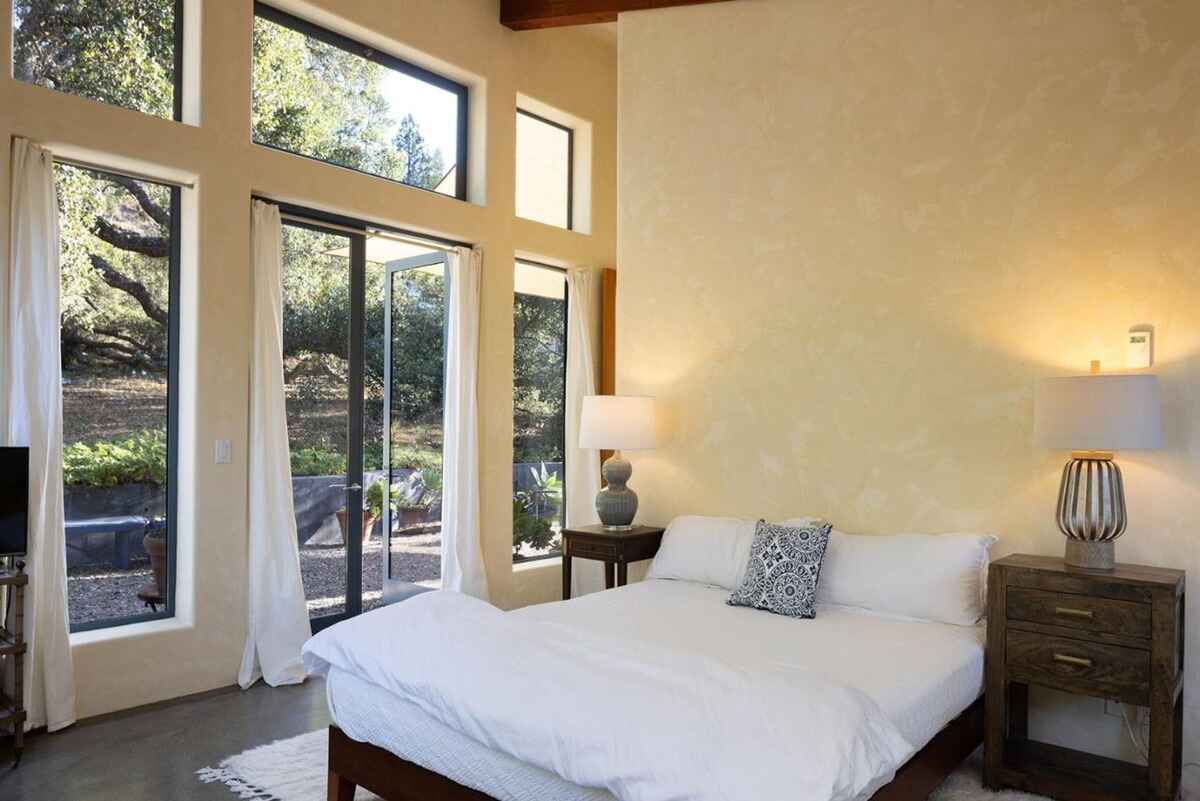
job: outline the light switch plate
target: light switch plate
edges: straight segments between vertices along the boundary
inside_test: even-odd
[[[230,440],[222,439],[215,440],[215,464],[227,464],[231,463],[231,444]]]

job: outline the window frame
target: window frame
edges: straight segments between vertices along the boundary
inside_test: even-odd
[[[254,0],[253,15],[367,60],[455,94],[457,98],[457,129],[455,161],[455,192],[453,196],[353,167],[349,167],[254,139],[252,130],[250,139],[253,144],[296,156],[444,197],[452,197],[463,201],[467,200],[469,89],[466,85],[427,69],[286,12],[280,10],[259,0]],[[253,86],[251,100],[253,104]]]
[[[167,541],[166,594],[161,611],[95,620],[71,625],[68,601],[69,634],[175,618],[176,603],[178,539],[178,474],[180,345],[181,253],[181,220],[182,188],[178,185],[148,178],[132,176],[117,170],[77,166],[65,160],[61,164],[85,170],[99,177],[109,176],[130,178],[143,183],[154,183],[169,189],[171,205],[169,231],[168,272],[167,430],[166,499],[166,537]]]
[[[562,498],[560,506],[561,529],[567,528],[566,514],[569,489],[567,479],[568,450],[566,446],[566,392],[568,384],[569,342],[570,318],[570,283],[568,279],[568,269],[527,258],[514,258],[514,266],[521,265],[553,271],[562,275],[564,283],[563,361],[562,378],[564,391],[563,428],[564,433],[563,452],[563,477]],[[552,559],[560,559],[563,555],[561,543],[557,551],[512,561],[512,565],[522,565]],[[517,293],[514,287],[514,300]],[[515,416],[515,405],[512,414]]]
[[[574,188],[575,152],[575,132],[573,128],[517,106],[516,113],[566,132],[567,136],[567,195],[566,224],[564,230],[575,231],[574,210]],[[518,259],[517,261],[541,267],[549,267],[553,269],[562,269],[531,261]],[[539,220],[530,221],[559,227]],[[519,163],[516,167],[519,172]],[[531,219],[518,216],[522,219]]]

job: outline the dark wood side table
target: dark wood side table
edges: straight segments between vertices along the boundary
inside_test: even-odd
[[[562,530],[562,560],[563,600],[571,598],[572,559],[577,557],[603,561],[605,565],[605,585],[607,589],[627,584],[627,563],[653,558],[659,548],[664,530],[660,527],[636,526],[626,531],[612,531],[601,525],[592,525]]]
[[[1013,555],[990,564],[986,676],[985,784],[991,788],[1011,787],[1065,801],[1170,801],[1177,796],[1180,783],[1183,697],[1185,573],[1178,570],[1123,564],[1108,572],[1067,567],[1061,558]],[[1150,708],[1149,765],[1142,766],[1028,739],[1028,688],[1031,684]]]
[[[0,678],[6,674],[9,663],[13,666],[15,681],[12,698],[0,689],[0,726],[11,725],[14,739],[14,768],[18,765],[22,756],[26,715],[23,705],[23,661],[27,648],[23,635],[24,593],[29,577],[19,568],[11,571],[0,566],[0,592],[7,594],[11,588],[11,603],[10,618],[13,624],[12,630],[5,628],[4,621],[0,621]]]

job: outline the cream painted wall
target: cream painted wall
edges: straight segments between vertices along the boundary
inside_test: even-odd
[[[1159,452],[1118,454],[1126,476],[1132,526],[1118,545],[1119,559],[1187,569],[1200,583],[1200,219],[1200,5],[1187,1],[905,3],[741,0],[726,4],[621,15],[619,26],[618,390],[659,395],[675,422],[668,445],[633,459],[644,519],[661,523],[680,513],[782,516],[820,513],[850,532],[983,530],[1000,535],[999,553],[1063,551],[1052,513],[1063,454],[1031,445],[1033,390],[1039,377],[1084,371],[1094,357],[1113,369],[1123,366],[1123,333],[1134,323],[1153,323],[1169,445]],[[1033,724],[1043,736],[1123,752],[1118,720],[1043,702]],[[1200,761],[1200,596],[1194,590],[1189,604],[1187,737],[1191,762]]]
[[[13,135],[89,153],[116,166],[138,165],[156,174],[195,178],[196,189],[186,193],[185,247],[184,398],[179,615],[176,620],[131,626],[73,638],[80,718],[233,683],[245,635],[248,348],[250,329],[249,203],[252,193],[477,243],[484,248],[480,384],[483,535],[493,600],[505,608],[555,598],[561,583],[558,562],[544,562],[515,571],[511,565],[512,263],[515,252],[560,264],[612,265],[615,247],[616,45],[580,30],[514,33],[499,25],[496,0],[323,0],[307,5],[281,0],[276,5],[311,18],[336,20],[341,31],[451,70],[472,86],[472,200],[465,203],[249,144],[251,1],[247,0],[188,0],[188,13],[201,20],[198,126],[164,121],[14,81],[7,65],[0,80],[0,138],[6,150],[0,166],[0,253],[8,257],[10,162],[6,151]],[[514,109],[518,92],[592,123],[591,235],[582,235],[514,218]],[[0,2],[0,63],[11,65],[11,14],[8,2]],[[213,439],[234,441],[234,463],[214,466],[211,459]]]

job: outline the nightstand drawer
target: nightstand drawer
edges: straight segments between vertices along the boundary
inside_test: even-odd
[[[1132,637],[1149,638],[1152,632],[1151,605],[1076,594],[1012,587],[1007,592],[1006,615],[1010,621],[1018,620]]]
[[[581,540],[573,540],[569,548],[570,556],[607,561],[617,561],[619,554],[619,550],[617,545],[610,543]]]
[[[1069,692],[1086,694],[1146,706],[1149,702],[1150,672],[1150,653],[1143,650],[1014,630],[1010,628],[1007,633],[1006,654],[1009,677],[1014,681],[1048,686]]]

